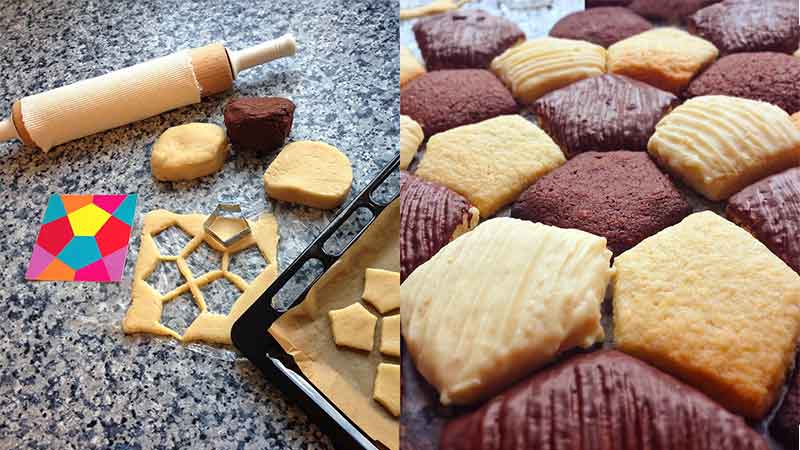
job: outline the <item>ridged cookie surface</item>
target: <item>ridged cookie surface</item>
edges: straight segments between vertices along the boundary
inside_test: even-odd
[[[776,400],[794,356],[796,342],[800,328],[800,277],[745,230],[710,211],[697,213],[645,240],[615,259],[616,274],[613,286],[614,334],[617,347],[687,381],[733,412],[755,419],[762,419]]]
[[[800,156],[800,131],[795,126],[786,112],[769,103],[727,96],[701,96],[689,100],[676,108],[659,122],[648,144],[648,151],[660,164],[707,198],[716,201],[723,200],[751,183],[771,174],[796,165]]]
[[[552,37],[583,40],[605,47],[609,46],[618,41],[650,29],[654,26],[647,20],[626,8],[620,7],[599,7],[574,12],[565,16],[553,25],[549,33]]]
[[[409,165],[415,156],[420,145],[424,139],[424,134],[420,125],[411,118],[405,115],[400,115],[400,168],[405,170]]]
[[[611,272],[609,266],[611,252],[607,250],[604,239],[582,231],[562,229],[509,218],[495,218],[487,221],[447,245],[406,279],[401,288],[401,327],[407,349],[420,373],[438,390],[441,404],[467,404],[482,400],[500,391],[529,372],[549,362],[558,352],[578,346],[588,347],[603,339],[600,308]]]

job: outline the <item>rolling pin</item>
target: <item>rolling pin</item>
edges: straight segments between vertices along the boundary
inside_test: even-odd
[[[160,114],[181,107],[201,102],[201,98],[225,91],[232,87],[236,75],[241,71],[279,58],[295,55],[296,43],[292,35],[286,35],[240,51],[229,51],[219,42],[199,48],[181,51],[100,76],[23,98],[12,105],[10,118],[0,121],[0,142],[17,138],[27,145],[39,147],[46,152],[54,146]]]

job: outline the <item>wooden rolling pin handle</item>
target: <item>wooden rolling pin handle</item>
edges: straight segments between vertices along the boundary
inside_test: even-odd
[[[237,51],[229,52],[230,61],[233,71],[234,77],[243,70],[280,58],[294,55],[296,51],[296,41],[292,34],[287,34],[280,37],[258,45]]]
[[[1,121],[0,122],[0,142],[14,139],[18,138],[17,131],[11,119],[6,119]]]

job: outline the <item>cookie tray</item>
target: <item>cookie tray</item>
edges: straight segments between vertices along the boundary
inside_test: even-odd
[[[375,201],[373,195],[389,176],[399,168],[399,154],[369,183],[365,189],[340,212],[314,241],[287,267],[267,289],[233,325],[231,335],[235,347],[260,369],[269,382],[277,386],[284,394],[301,407],[331,440],[335,448],[377,450],[384,448],[371,439],[356,426],[318,390],[305,378],[293,360],[267,331],[271,324],[277,320],[283,312],[300,303],[314,284],[368,228],[388,205],[398,197],[399,191],[384,203]],[[271,301],[303,267],[309,260],[318,260],[324,269],[285,309],[276,307]],[[324,245],[345,223],[350,216],[360,208],[367,208],[373,214],[366,224],[346,246],[333,254],[324,251]]]

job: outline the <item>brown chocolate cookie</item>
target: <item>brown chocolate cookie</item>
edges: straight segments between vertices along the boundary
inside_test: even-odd
[[[730,198],[726,210],[726,216],[732,221],[745,228],[795,271],[800,273],[800,216],[800,168],[793,168],[768,177],[747,187]]]
[[[513,205],[511,213],[513,217],[565,228],[576,228],[607,238],[609,248],[616,256],[634,246],[644,239],[667,227],[677,223],[691,212],[691,207],[669,178],[659,170],[645,152],[614,151],[610,152],[588,152],[577,156],[540,179],[523,193]]]
[[[537,373],[505,393],[494,398],[476,411],[449,422],[442,431],[439,450],[493,450],[570,449],[621,450],[646,448],[687,449],[769,450],[769,444],[741,418],[729,412],[700,392],[670,376],[636,359],[618,351],[606,350],[576,356]]]
[[[278,97],[241,97],[229,101],[224,110],[224,121],[229,139],[233,145],[241,148],[267,152],[273,151],[281,147],[291,131],[295,106],[293,102],[287,99]]]
[[[744,52],[771,51],[785,53],[793,53],[797,50],[800,37],[800,24],[798,24],[798,2],[794,0],[769,0],[765,1],[743,0],[726,0],[719,3],[700,10],[688,19],[687,27],[690,32],[711,41],[719,50],[721,55]]]
[[[401,216],[400,233],[401,280],[405,280],[417,267],[429,259],[451,240],[459,226],[470,223],[472,219],[471,206],[462,196],[440,185],[426,181],[405,172],[401,172],[400,177]]]
[[[793,448],[798,442],[798,430],[800,427],[800,369],[800,357],[795,361],[795,372],[789,383],[789,388],[779,409],[775,417],[770,425],[770,429],[776,439],[780,442],[787,448]]]
[[[431,71],[418,77],[406,85],[401,91],[401,114],[409,116],[422,126],[426,137],[452,128],[482,121],[500,115],[516,113],[518,108],[511,94],[499,79],[487,70],[477,69]]]
[[[532,105],[532,111],[539,116],[542,127],[562,148],[568,158],[584,151],[637,150],[646,150],[648,140],[654,132],[656,124],[678,100],[675,95],[621,75],[606,74],[601,76],[588,78],[547,94]]]
[[[632,10],[638,14],[647,18],[657,20],[664,20],[674,22],[683,21],[689,16],[699,10],[709,5],[719,2],[721,0],[634,0],[627,6]]]
[[[463,9],[419,20],[413,27],[416,40],[429,71],[448,69],[477,68],[487,68],[493,59],[517,42],[525,39],[525,34],[516,24],[504,18],[495,16],[479,9]]]
[[[740,53],[724,56],[691,82],[684,95],[688,98],[706,95],[726,95],[764,101],[777,105],[790,114],[800,111],[800,58],[782,53],[766,52]]]
[[[626,6],[630,4],[633,0],[585,0],[585,9],[600,7],[617,6]]]
[[[652,28],[652,24],[645,19],[626,8],[618,7],[599,7],[571,13],[559,20],[550,31],[549,35],[553,37],[583,40],[607,47],[616,42]]]

